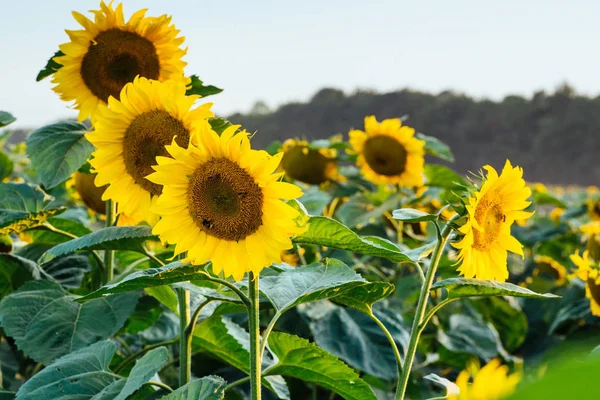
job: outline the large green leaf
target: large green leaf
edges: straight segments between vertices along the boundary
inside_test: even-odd
[[[226,382],[222,378],[215,376],[208,376],[190,382],[167,395],[162,397],[161,400],[220,400],[224,398],[224,390]]]
[[[47,194],[38,186],[31,185],[24,183],[2,183],[0,186],[0,234],[18,233],[41,225],[49,218],[59,213],[64,211],[64,208],[55,208],[50,205],[54,201],[54,197]]]
[[[62,51],[58,50],[48,61],[45,67],[41,70],[39,72],[36,78],[37,83],[38,82],[51,75],[63,66],[55,61],[54,62],[54,58],[57,57],[64,56],[64,53]]]
[[[85,125],[78,122],[66,121],[45,126],[30,133],[27,138],[27,154],[31,160],[31,164],[37,173],[45,187],[49,189],[54,187],[65,181],[85,163],[95,148],[84,136],[88,131]]]
[[[308,229],[303,233],[294,237],[292,242],[302,244],[312,244],[350,251],[366,255],[385,258],[395,262],[409,261],[409,258],[399,249],[390,242],[385,246],[371,239],[363,238],[339,222],[326,217],[312,216],[308,221]]]
[[[139,293],[126,293],[96,300],[83,304],[72,301],[77,297],[66,292],[55,282],[41,280],[28,282],[0,302],[0,322],[7,335],[13,337],[18,347],[35,360],[47,365],[59,357],[111,336],[123,326],[127,318],[134,310],[139,297]]]
[[[13,115],[8,112],[4,111],[0,111],[0,128],[2,128],[16,121],[16,119]]]
[[[473,298],[470,302],[477,311],[488,321],[492,323],[497,330],[504,346],[509,352],[513,352],[519,348],[526,338],[528,329],[528,322],[527,317],[520,307],[518,302],[513,297],[486,297],[482,298]]]
[[[466,184],[462,177],[446,166],[433,164],[425,164],[424,170],[427,180],[426,185],[433,187],[440,187],[446,189],[453,190],[460,189],[462,185],[466,185]]]
[[[437,215],[410,208],[404,208],[400,209],[394,210],[392,215],[394,219],[409,223],[424,222],[433,221],[437,219]]]
[[[199,95],[202,97],[206,97],[211,95],[218,94],[224,90],[211,85],[204,85],[203,81],[199,79],[198,75],[191,75],[191,86],[187,90],[186,95]]]
[[[384,201],[378,205],[374,205],[374,200],[372,194],[358,193],[350,198],[340,206],[335,215],[344,224],[351,227],[364,226],[373,223],[380,222],[383,214],[398,207],[402,198],[402,194],[392,194]]]
[[[454,157],[449,146],[442,142],[438,139],[434,137],[425,135],[421,133],[417,133],[415,138],[425,141],[425,150],[426,152],[439,158],[446,161],[452,162],[454,161]]]
[[[58,257],[42,265],[41,267],[44,271],[58,282],[63,287],[67,289],[76,289],[80,288],[85,274],[92,270],[92,266],[89,255],[85,254],[73,254],[65,256]]]
[[[167,360],[168,351],[163,347],[153,349],[137,361],[128,378],[122,378],[110,371],[109,366],[116,349],[116,345],[109,341],[101,341],[60,358],[34,376],[21,387],[17,394],[17,400],[37,399],[42,400],[65,400],[80,399],[103,400],[124,400],[152,378],[161,368]]]
[[[11,293],[28,281],[42,279],[52,279],[52,277],[47,274],[35,263],[27,259],[11,254],[0,254],[0,299]]]
[[[49,250],[44,257],[46,261],[58,256],[68,254],[82,250],[128,250],[140,252],[144,252],[143,245],[147,240],[157,240],[156,236],[152,234],[152,228],[147,226],[126,226],[118,227],[114,226],[101,229],[90,234],[69,241],[58,245]]]
[[[307,317],[309,321],[309,326],[318,346],[347,362],[351,366],[359,370],[382,379],[391,380],[397,379],[397,373],[396,358],[387,338],[380,328],[370,317],[359,311],[338,306],[328,301],[322,301],[304,305],[300,310],[301,314]],[[379,318],[386,326],[394,338],[399,348],[404,349],[408,348],[409,334],[398,314],[378,307],[375,312]]]
[[[430,290],[444,288],[448,290],[448,298],[480,297],[483,296],[510,296],[519,297],[542,298],[558,298],[560,297],[549,293],[542,294],[534,292],[526,288],[509,283],[485,280],[462,278],[449,278],[435,283]]]
[[[13,161],[11,159],[4,151],[0,150],[0,181],[2,181],[6,178],[10,177],[14,167],[13,165]]]
[[[298,379],[318,385],[336,393],[346,400],[376,400],[377,398],[367,383],[362,380],[356,372],[334,356],[328,353],[314,344],[296,336],[284,333],[272,332],[268,340],[270,349],[278,359],[277,364],[269,368],[269,374],[278,374]]]
[[[356,303],[365,304],[370,304],[385,297],[393,291],[393,285],[385,283],[383,291],[378,290],[381,282],[371,282],[367,281],[339,260],[327,259],[323,264],[319,263],[284,271],[277,275],[266,276],[260,279],[260,289],[280,314],[299,304],[325,299],[341,296],[353,298]]]
[[[305,190],[303,195],[299,200],[304,206],[307,210],[309,214],[314,215],[321,215],[327,205],[331,202],[332,198],[331,194],[327,192],[320,190],[318,186],[311,186]]]

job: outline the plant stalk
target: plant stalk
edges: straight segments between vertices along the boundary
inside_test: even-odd
[[[105,250],[104,255],[105,277],[105,284],[106,284],[112,281],[114,277],[114,251],[110,250]],[[109,227],[113,225],[116,214],[116,203],[111,200],[106,200],[106,221],[105,226]]]
[[[396,344],[393,336],[380,319],[376,316],[372,310],[369,315],[374,322],[378,325],[385,335],[389,342],[394,352],[395,357],[397,366],[398,376],[398,380],[402,375],[402,369],[403,369],[401,357],[399,350]]]
[[[262,362],[260,336],[259,309],[260,305],[259,300],[259,277],[250,271],[248,279],[248,294],[250,301],[250,306],[248,310],[250,337],[250,373],[251,395],[251,400],[261,400],[261,374]]]
[[[179,320],[180,324],[179,337],[179,355],[180,359],[179,368],[179,387],[183,386],[191,380],[191,344],[186,339],[186,332],[189,320],[190,320],[190,292],[181,288],[177,288],[177,293],[179,308]]]
[[[426,278],[422,285],[417,307],[412,326],[410,339],[401,377],[398,381],[395,400],[403,400],[405,395],[412,366],[421,332],[421,324],[424,318],[430,291],[442,253],[452,230],[450,220],[444,227],[442,231],[438,235],[437,242],[433,252],[430,265],[427,271]]]

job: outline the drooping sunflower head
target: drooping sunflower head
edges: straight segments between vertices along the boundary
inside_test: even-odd
[[[318,185],[331,180],[339,180],[343,178],[338,172],[336,159],[337,153],[335,149],[325,148],[316,148],[306,141],[302,140],[288,139],[283,144],[283,157],[281,163],[281,167],[287,176],[292,179],[309,184]]]
[[[478,362],[473,363],[465,370],[461,371],[456,380],[456,384],[460,390],[459,396],[450,396],[448,400],[499,400],[507,397],[515,392],[516,388],[522,377],[522,373],[518,371],[510,374],[508,366],[502,365],[500,359],[493,359],[480,369]],[[468,382],[472,376],[472,383]]]
[[[292,247],[290,237],[302,231],[294,221],[299,215],[296,210],[282,201],[297,198],[303,194],[300,188],[292,184],[279,181],[281,174],[274,172],[280,162],[282,153],[272,157],[264,151],[252,150],[246,131],[235,133],[239,126],[228,127],[220,136],[205,123],[204,130],[198,136],[198,145],[191,144],[186,150],[175,141],[166,148],[172,158],[158,157],[156,171],[147,178],[155,184],[163,185],[163,191],[152,209],[162,217],[152,230],[164,241],[176,245],[175,255],[187,251],[187,259],[196,264],[202,264],[210,260],[215,274],[224,274],[240,281],[246,272],[258,273],[264,268],[281,261],[281,252]]]
[[[600,198],[598,199],[589,199],[587,202],[588,208],[588,212],[591,219],[595,221],[600,221]]]
[[[590,299],[590,308],[593,315],[600,316],[600,259],[595,259],[591,257],[589,251],[585,250],[581,256],[578,252],[570,256],[571,261],[579,268],[576,270],[574,275],[578,277],[584,281],[586,285],[586,297]]]
[[[386,119],[379,124],[374,116],[369,116],[365,118],[365,131],[357,130],[351,130],[349,134],[352,153],[357,154],[357,163],[366,179],[378,184],[396,184],[408,187],[418,187],[423,185],[424,161],[424,148],[425,142],[414,137],[416,130],[407,126],[403,126],[400,119]]]
[[[73,197],[77,200],[81,200],[86,207],[98,214],[104,215],[106,211],[106,204],[102,197],[107,187],[108,186],[97,187],[94,182],[97,174],[90,174],[77,171],[72,178],[75,191]]]
[[[562,284],[566,279],[567,275],[567,271],[565,267],[555,259],[551,257],[543,255],[536,255],[534,259],[536,264],[534,275],[544,274],[551,277],[558,284]]]
[[[118,99],[123,87],[137,76],[160,81],[173,80],[187,82],[182,72],[186,64],[182,59],[187,50],[180,48],[184,40],[172,24],[170,16],[145,17],[146,9],[139,10],[125,23],[122,4],[113,9],[112,2],[107,5],[103,0],[98,11],[93,9],[94,21],[77,12],[73,12],[73,16],[84,29],[71,31],[66,31],[71,41],[61,45],[60,49],[64,55],[55,57],[54,61],[63,66],[54,75],[55,91],[66,101],[74,101],[79,113],[79,121],[95,115],[98,109],[107,105],[110,96]]]
[[[458,260],[461,264],[458,271],[468,278],[495,280],[503,282],[508,278],[507,259],[507,250],[524,256],[521,243],[511,235],[510,229],[515,220],[524,220],[531,217],[533,213],[523,211],[530,203],[531,190],[527,187],[523,177],[523,170],[519,167],[515,167],[507,160],[500,177],[492,166],[483,167],[487,172],[487,176],[480,190],[476,191],[467,204],[468,220],[459,230],[464,236],[458,243],[452,245],[460,250]]]
[[[161,186],[146,179],[146,176],[155,171],[151,168],[156,164],[156,156],[168,156],[165,146],[171,143],[174,137],[179,146],[187,147],[190,140],[196,136],[202,125],[207,123],[206,119],[215,115],[210,111],[211,102],[192,109],[192,105],[199,96],[185,96],[186,88],[182,82],[172,81],[159,82],[137,77],[132,83],[128,83],[121,92],[120,101],[114,98],[109,99],[109,108],[101,111],[95,126],[95,130],[85,136],[97,147],[90,162],[97,175],[94,183],[98,186],[109,185],[101,199],[105,200],[112,199],[118,203],[118,211],[138,220],[145,220],[150,223],[157,221],[157,216],[150,211],[150,206],[162,192]]]

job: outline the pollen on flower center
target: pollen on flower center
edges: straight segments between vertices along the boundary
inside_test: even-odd
[[[145,177],[154,172],[152,166],[157,164],[156,156],[169,156],[165,146],[171,143],[175,135],[177,144],[183,147],[187,147],[189,140],[189,133],[182,122],[163,110],[153,110],[138,115],[126,130],[123,141],[123,158],[127,172],[134,178],[134,182],[153,195],[161,195],[163,186],[148,181]]]
[[[474,225],[473,228],[474,238],[473,247],[478,250],[483,251],[488,250],[493,242],[499,237],[502,225],[505,220],[505,217],[500,206],[490,201],[484,197],[480,201],[475,210],[475,219],[483,231],[479,231]]]
[[[222,239],[233,241],[242,240],[258,230],[262,223],[263,194],[259,186],[247,172],[234,162],[226,158],[214,158],[199,166],[190,178],[187,192],[190,214],[192,218],[200,229],[210,235]]]
[[[393,138],[389,136],[379,135],[367,139],[364,145],[364,156],[367,163],[377,174],[388,176],[400,175],[405,171],[407,158],[407,152],[403,145]]]
[[[92,42],[82,61],[80,73],[85,84],[94,95],[106,102],[111,95],[119,100],[120,92],[124,85],[132,81],[137,75],[155,80],[159,78],[160,70],[159,59],[154,44],[149,40],[133,32],[124,31],[116,28],[112,28],[98,34]]]

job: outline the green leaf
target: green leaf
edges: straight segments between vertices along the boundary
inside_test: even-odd
[[[2,183],[0,186],[0,234],[18,233],[41,225],[49,218],[65,210],[64,208],[58,208],[50,207],[55,198],[47,194],[38,186],[22,183]]]
[[[534,191],[532,196],[536,206],[547,205],[551,205],[563,208],[567,208],[567,206],[564,202],[548,193],[538,191]]]
[[[301,202],[311,215],[321,215],[326,207],[332,200],[332,196],[328,193],[319,189],[317,186],[310,186],[299,199],[300,203]]]
[[[128,250],[144,253],[143,245],[148,240],[157,240],[156,236],[152,234],[152,228],[147,226],[114,226],[101,229],[90,234],[69,241],[58,245],[46,252],[44,259],[49,260],[57,256],[64,255],[83,250]]]
[[[41,70],[39,72],[36,78],[37,83],[38,82],[51,75],[63,66],[57,63],[54,59],[56,57],[64,56],[63,52],[59,50],[49,59],[45,67]]]
[[[178,314],[178,301],[177,296],[174,290],[170,287],[165,285],[165,286],[146,287],[144,290],[147,294],[153,297],[170,310],[177,314]]]
[[[65,181],[85,163],[95,148],[84,136],[88,131],[85,125],[78,122],[66,121],[45,126],[30,133],[27,138],[27,154],[31,160],[31,164],[39,176],[41,181],[46,188],[50,189]]]
[[[454,162],[454,157],[449,146],[442,142],[438,139],[434,137],[425,135],[421,133],[417,133],[415,138],[425,141],[425,151],[430,154],[448,162]]]
[[[367,383],[362,380],[356,372],[334,356],[321,349],[313,343],[293,335],[277,332],[272,332],[268,340],[270,349],[278,359],[277,364],[269,368],[269,374],[278,374],[313,383],[336,393],[346,400],[376,400],[377,398]]]
[[[57,283],[41,280],[28,282],[0,302],[0,321],[7,335],[13,337],[18,347],[35,360],[47,365],[59,357],[111,336],[123,326],[127,318],[134,310],[139,297],[138,293],[121,294],[81,304],[73,301],[76,297],[63,290]]]
[[[208,120],[211,127],[214,131],[220,135],[222,134],[224,130],[233,125],[231,124],[233,123],[223,118],[220,117],[216,118],[209,118]]]
[[[380,328],[370,317],[359,311],[338,306],[328,301],[321,301],[303,306],[300,312],[309,319],[309,326],[317,345],[348,363],[352,367],[369,374],[387,380],[397,380],[397,373],[396,358],[387,338]],[[382,309],[376,311],[377,316],[382,320],[394,338],[400,349],[407,349],[409,340],[409,334],[398,314],[387,310]]]
[[[296,236],[292,239],[294,243],[303,244],[311,244],[330,247],[342,250],[351,251],[369,256],[382,257],[394,262],[398,262],[409,261],[409,258],[401,251],[397,247],[392,245],[395,249],[376,243],[370,239],[362,238],[341,223],[330,218],[317,216],[312,216],[308,221],[308,229],[303,233]]]
[[[90,229],[81,223],[72,219],[60,218],[64,215],[54,218],[50,218],[46,221],[54,227],[79,237],[92,233]],[[33,243],[38,243],[51,244],[55,245],[69,241],[71,238],[62,234],[51,231],[44,227],[40,227],[30,232]]]
[[[199,79],[198,75],[191,75],[191,87],[188,88],[186,94],[187,96],[192,95],[200,95],[201,97],[205,97],[216,94],[220,93],[224,90],[211,85],[204,85],[203,81]]]
[[[84,254],[73,254],[65,256],[58,257],[42,265],[41,268],[49,275],[53,278],[63,287],[67,289],[76,289],[80,288],[85,274],[93,269],[88,255]]]
[[[442,398],[447,398],[447,396],[452,395],[457,396],[460,392],[460,388],[453,382],[447,379],[431,373],[423,377],[423,378],[433,382],[446,389],[446,392]]]
[[[17,394],[17,400],[36,399],[68,400],[75,399],[108,400],[124,400],[152,378],[161,368],[167,360],[168,353],[164,346],[150,351],[137,361],[128,378],[121,378],[110,371],[109,366],[116,349],[116,345],[109,341],[101,341],[60,358],[35,375],[20,388]]]
[[[534,292],[526,288],[506,282],[501,282],[484,280],[461,278],[449,278],[435,283],[430,290],[444,288],[448,290],[448,298],[480,297],[489,296],[510,296],[519,297],[542,298],[559,298],[560,296],[548,293],[542,294]]]
[[[10,177],[12,173],[13,169],[13,162],[11,159],[4,151],[0,150],[0,181],[2,181],[6,178]]]
[[[0,299],[16,290],[26,282],[32,280],[47,279],[51,279],[53,278],[47,275],[37,264],[27,259],[15,255],[7,254],[0,254]]]
[[[506,349],[510,352],[514,352],[522,345],[526,338],[528,330],[528,322],[527,317],[520,307],[516,299],[509,297],[487,297],[483,298],[475,298],[470,302],[479,313],[488,321],[492,323],[498,332]]]
[[[364,307],[366,303],[377,301],[391,293],[394,285],[389,284],[385,285],[386,290],[382,293],[377,291],[381,282],[371,282],[367,281],[339,260],[326,259],[324,264],[318,263],[285,271],[277,275],[266,276],[260,279],[260,290],[280,314],[302,303],[337,297],[345,294]],[[378,294],[373,297],[374,292]]]
[[[224,390],[226,382],[222,378],[215,376],[208,376],[190,382],[167,395],[162,397],[161,400],[222,400],[224,397]]]
[[[0,128],[4,127],[16,121],[16,118],[11,114],[5,111],[0,111]]]
[[[446,166],[433,164],[425,164],[424,169],[425,175],[427,179],[426,185],[432,187],[438,187],[450,190],[455,190],[460,189],[466,184],[462,177]]]
[[[394,210],[392,215],[394,219],[410,223],[422,222],[433,221],[437,219],[437,215],[428,213],[418,210],[410,208],[404,208],[400,209]]]
[[[373,195],[358,193],[350,198],[340,206],[336,213],[336,217],[344,224],[352,227],[363,226],[381,221],[383,214],[398,207],[401,199],[401,194],[393,194],[380,204],[374,207]]]

